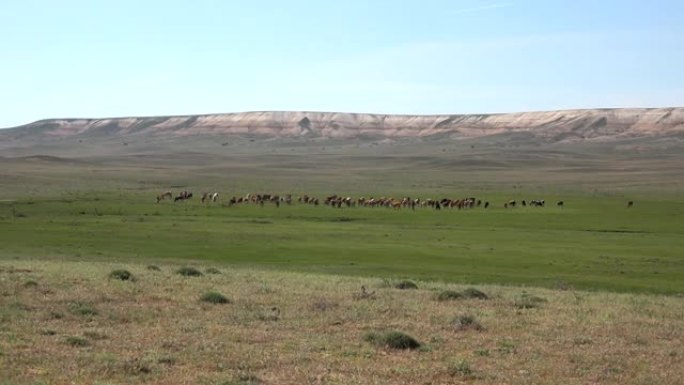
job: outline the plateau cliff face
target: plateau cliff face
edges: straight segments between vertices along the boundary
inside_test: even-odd
[[[111,118],[101,119],[54,119],[44,120],[0,131],[0,140],[41,139],[72,137],[120,137],[137,136],[160,137],[181,137],[197,135],[243,135],[281,138],[289,137],[354,138],[387,138],[445,136],[452,139],[471,138],[510,133],[527,133],[551,142],[584,141],[600,141],[659,136],[684,136],[684,108],[658,108],[654,109],[601,109],[491,114],[447,115],[389,115],[327,112],[249,112],[188,116]]]

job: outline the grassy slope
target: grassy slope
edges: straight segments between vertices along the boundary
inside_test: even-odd
[[[684,302],[674,297],[545,290],[495,286],[477,286],[491,298],[439,302],[434,298],[444,289],[463,290],[465,286],[418,282],[418,290],[396,290],[388,282],[377,279],[228,268],[217,264],[222,274],[183,278],[174,272],[180,265],[159,264],[160,271],[150,270],[138,263],[39,261],[0,261],[0,383],[7,384],[261,384],[383,384],[430,383],[527,384],[531,383],[678,384],[683,376]],[[370,345],[363,338],[367,332],[403,330],[424,345],[416,351],[398,351]],[[199,300],[207,291],[221,292],[233,303],[213,306]],[[114,268],[129,268],[136,281],[122,281],[106,278]],[[457,328],[454,320],[467,314],[484,329]],[[524,296],[543,298],[532,308],[520,308]],[[358,298],[362,284],[375,293],[373,298]],[[211,265],[200,262],[194,265],[204,272]]]

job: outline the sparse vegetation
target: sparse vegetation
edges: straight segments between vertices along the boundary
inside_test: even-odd
[[[579,381],[601,378],[609,383],[638,384],[648,368],[680,358],[678,341],[684,338],[683,298],[537,289],[524,293],[548,299],[547,305],[522,313],[511,308],[522,291],[493,286],[480,288],[497,300],[465,300],[452,307],[428,299],[453,285],[429,282],[424,290],[402,291],[381,288],[373,301],[354,299],[360,287],[379,287],[381,279],[347,277],[237,268],[209,280],[173,278],[165,274],[149,274],[133,287],[103,279],[119,262],[19,261],[0,261],[0,292],[18,294],[11,302],[23,305],[0,307],[1,332],[7,337],[2,344],[0,382],[31,383],[27,369],[37,361],[46,372],[46,379],[55,383],[206,383],[210,384],[237,383],[242,375],[253,374],[259,383],[363,383],[371,376],[384,383],[450,383],[474,379],[486,385],[495,385],[503,377],[522,383],[563,382],[565,373],[573,372]],[[232,305],[208,305],[199,299],[211,287],[235,297]],[[54,294],[39,295],[22,287],[29,274],[40,277],[40,287],[55,288]],[[664,383],[682,374],[677,364],[659,368]],[[570,346],[580,350],[568,360],[559,360],[557,352]],[[336,372],[325,372],[325,357],[335,357]],[[382,330],[407,332],[418,347],[407,339]],[[66,342],[70,335],[88,343],[83,347]],[[145,260],[138,265],[130,261],[130,271],[145,270]],[[97,310],[98,316],[81,316],[79,309]],[[282,370],[297,361],[300,371]],[[175,272],[173,265],[159,265],[163,271]],[[272,352],[268,362],[258,351]],[[621,334],[612,333],[618,321]],[[50,312],[57,312],[61,318],[55,319]],[[15,351],[24,351],[21,355],[8,354]],[[480,334],[478,325],[487,327]],[[410,362],[410,373],[403,369]],[[652,338],[655,334],[669,338]]]
[[[221,271],[219,269],[212,267],[208,268],[205,271],[206,274],[221,274]]]

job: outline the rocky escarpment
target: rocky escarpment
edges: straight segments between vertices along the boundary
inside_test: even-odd
[[[684,136],[684,108],[658,108],[654,109],[601,109],[491,114],[447,115],[392,115],[322,112],[251,112],[186,116],[109,118],[103,119],[50,119],[0,131],[0,140],[19,140],[23,138],[101,137],[152,136],[165,136],[176,137],[198,135],[248,135],[274,137],[315,137],[332,138],[385,137],[390,138],[444,135],[454,139],[523,132],[551,141],[570,141],[623,139],[650,136]]]

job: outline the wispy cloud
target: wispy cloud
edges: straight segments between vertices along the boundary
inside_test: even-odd
[[[495,9],[509,7],[513,5],[512,3],[508,2],[498,2],[496,3],[492,3],[476,6],[466,8],[458,9],[452,11],[453,14],[460,14],[467,13],[480,12]]]

